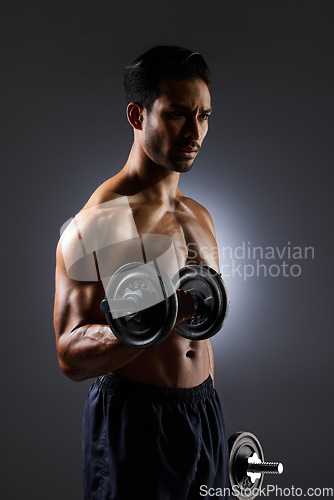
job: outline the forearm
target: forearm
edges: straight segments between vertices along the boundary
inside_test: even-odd
[[[78,327],[72,331],[61,335],[57,343],[57,348],[59,363],[62,370],[67,376],[77,381],[80,381],[112,372],[126,365],[140,355],[143,350],[141,349],[129,347],[118,340],[113,334],[108,325],[89,324]]]

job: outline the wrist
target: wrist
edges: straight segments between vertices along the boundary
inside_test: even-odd
[[[178,306],[178,312],[176,321],[175,326],[177,326],[183,323],[188,320],[192,317],[196,315],[196,311],[194,303],[192,296],[190,292],[186,290],[179,289],[177,290]]]

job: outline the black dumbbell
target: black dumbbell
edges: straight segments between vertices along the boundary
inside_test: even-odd
[[[208,266],[200,265],[190,265],[182,268],[171,278],[175,289],[180,289],[190,291],[196,311],[196,315],[178,326],[175,329],[180,335],[188,339],[195,340],[201,340],[209,338],[215,335],[222,327],[228,312],[229,302],[225,285],[223,280],[217,272]]]
[[[188,290],[192,296],[197,315],[176,328],[177,333],[189,339],[203,340],[216,334],[222,326],[228,311],[228,300],[224,282],[217,272],[207,266],[185,266],[170,279],[164,271],[150,264],[132,263],[123,266],[114,273],[106,288],[106,297],[101,303],[101,308],[112,331],[119,340],[133,347],[145,348],[162,342],[174,328],[178,311],[177,289]]]
[[[263,480],[265,474],[281,474],[283,471],[283,465],[278,462],[265,462],[263,450],[261,444],[254,434],[247,432],[239,432],[232,435],[228,440],[229,456],[229,477],[231,494],[239,500],[252,500],[259,494]]]

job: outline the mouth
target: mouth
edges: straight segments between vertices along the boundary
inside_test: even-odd
[[[177,148],[178,155],[183,157],[186,158],[193,158],[197,155],[198,151],[198,148],[185,147],[183,148]]]

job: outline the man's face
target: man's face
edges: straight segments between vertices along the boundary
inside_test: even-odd
[[[160,95],[154,102],[150,113],[144,108],[144,119],[142,124],[143,138],[143,148],[146,155],[155,163],[177,172],[186,172],[190,169],[197,155],[208,130],[208,119],[211,112],[211,104],[210,93],[206,84],[203,80],[197,79],[181,80],[163,79],[159,85]]]

